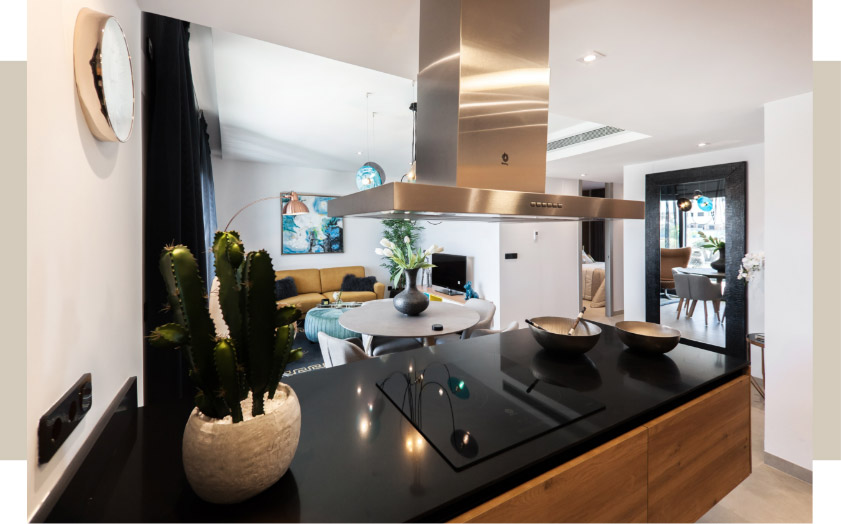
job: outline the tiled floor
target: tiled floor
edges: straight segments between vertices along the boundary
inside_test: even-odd
[[[755,388],[751,388],[752,464],[752,474],[701,518],[698,522],[812,522],[812,486],[809,484],[769,466],[764,463],[764,400],[757,392]],[[611,317],[604,317],[604,308],[586,309],[585,319],[612,325],[624,319],[622,315]],[[662,307],[668,309],[674,319],[676,304]],[[703,328],[703,315],[700,314],[700,323]],[[695,314],[697,321],[698,313],[697,306]]]
[[[711,303],[708,303],[708,319],[705,325],[703,303],[699,302],[691,318],[686,317],[684,310],[681,311],[680,319],[677,319],[677,303],[661,306],[661,324],[669,326],[679,330],[684,338],[699,341],[718,346],[725,346],[725,324],[720,323],[715,317]],[[722,314],[726,306],[722,305]]]

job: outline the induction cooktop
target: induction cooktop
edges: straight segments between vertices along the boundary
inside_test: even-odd
[[[395,371],[376,385],[393,404],[425,438],[432,447],[456,470],[461,470],[549,432],[574,423],[605,408],[603,404],[572,389],[540,380],[526,367],[503,357],[496,365],[488,366],[486,362],[431,362],[421,369],[411,367],[404,373]]]

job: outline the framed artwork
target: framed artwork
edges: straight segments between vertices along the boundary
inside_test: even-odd
[[[328,217],[327,212],[327,202],[336,197],[298,193],[298,198],[309,208],[309,213],[293,215],[287,215],[281,214],[281,255],[292,254],[310,254],[343,253],[344,241],[344,226],[342,217]],[[282,197],[281,210],[290,199]]]

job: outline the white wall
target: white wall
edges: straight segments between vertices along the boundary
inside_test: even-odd
[[[764,148],[762,144],[707,152],[688,156],[666,159],[654,162],[624,166],[624,199],[645,201],[645,178],[647,174],[742,161],[747,161],[747,252],[761,251],[764,245],[765,217],[765,163]],[[630,220],[624,222],[624,307],[626,320],[645,320],[645,243],[644,220]],[[765,302],[761,285],[750,285],[748,295],[748,332],[761,332],[764,327]]]
[[[768,206],[765,213],[765,224],[770,233],[765,240],[766,263],[765,290],[766,375],[767,381],[765,408],[765,451],[808,470],[812,470],[812,342],[813,280],[811,256],[813,246],[812,227],[813,179],[812,134],[812,94],[808,93],[765,104],[765,159],[766,163],[765,196]]]
[[[500,223],[445,221],[435,222],[419,221],[425,228],[422,237],[423,246],[427,246],[433,243],[443,247],[446,253],[468,256],[467,279],[473,283],[473,288],[481,298],[492,301],[498,306],[494,320],[495,325],[499,326],[500,302],[500,242],[499,237]]]
[[[112,0],[62,1],[30,0],[29,5],[28,45],[27,206],[27,319],[27,391],[28,513],[30,517],[48,494],[126,379],[137,375],[142,399],[142,208],[140,93],[141,15],[135,1]],[[82,6],[117,16],[125,32],[133,61],[137,106],[134,133],[126,144],[97,142],[88,129],[76,97],[72,56],[75,18]],[[39,419],[86,371],[93,374],[93,403],[90,411],[48,464],[38,466],[36,431]]]
[[[500,324],[503,328],[516,319],[523,328],[525,319],[540,316],[556,316],[575,317],[578,311],[579,301],[580,250],[579,241],[580,222],[504,223],[500,225],[499,253],[500,275]],[[546,192],[550,194],[579,195],[579,180],[547,178]],[[504,259],[504,253],[517,253],[519,258],[511,260]],[[534,239],[534,232],[538,232],[538,239]]]
[[[367,218],[349,217],[344,218],[344,253],[325,254],[281,255],[281,228],[280,199],[260,202],[242,212],[231,225],[231,229],[238,231],[247,250],[266,249],[271,256],[276,269],[319,268],[358,265],[364,266],[367,275],[375,275],[380,282],[388,283],[388,273],[380,267],[381,259],[374,252],[382,235],[383,228],[380,220]],[[294,190],[299,193],[334,195],[338,196],[356,192],[355,173],[349,173],[282,165],[229,160],[214,155],[212,159],[216,199],[217,220],[219,229],[223,229],[232,216],[241,208],[252,201],[265,197],[278,196],[282,192]]]

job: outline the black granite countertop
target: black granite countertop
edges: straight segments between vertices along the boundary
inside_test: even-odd
[[[560,362],[540,348],[526,329],[402,353],[294,376],[286,381],[296,392],[301,402],[302,426],[299,446],[289,471],[276,485],[251,500],[232,506],[210,505],[198,499],[186,482],[181,463],[181,439],[189,408],[184,406],[154,406],[116,414],[48,517],[49,521],[316,521],[444,521],[613,438],[738,375],[748,365],[744,360],[681,344],[667,355],[645,356],[626,351],[611,326],[604,326],[599,344],[583,358]],[[420,370],[432,362],[471,363],[494,366],[515,364],[546,383],[561,383],[604,405],[604,409],[456,472],[428,443],[395,406],[388,402],[376,384],[395,371],[405,371],[411,363]]]

